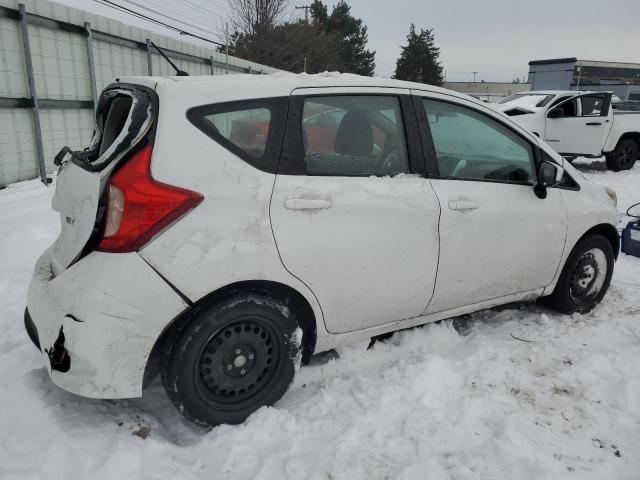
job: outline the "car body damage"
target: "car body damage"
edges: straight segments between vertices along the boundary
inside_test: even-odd
[[[57,175],[57,187],[52,202],[52,208],[60,213],[61,225],[61,233],[55,244],[52,256],[52,267],[55,274],[60,273],[75,261],[96,232],[96,225],[100,225],[104,208],[101,204],[105,184],[113,171],[119,163],[151,130],[157,110],[157,102],[153,91],[145,87],[133,87],[109,86],[101,97],[96,116],[96,128],[89,149],[81,152],[73,152],[67,147],[63,148],[56,158],[56,163],[59,167]],[[107,123],[114,114],[119,116],[113,122],[115,127]],[[119,110],[115,112],[116,102],[121,102]],[[105,132],[105,124],[109,127]]]
[[[52,277],[51,262],[52,250],[48,249],[38,260],[27,298],[28,312],[36,326],[42,354],[53,382],[68,391],[91,398],[128,398],[141,396],[143,375],[150,352],[168,322],[158,322],[159,318],[174,318],[189,306],[137,253],[113,255],[94,251],[56,277]],[[126,279],[121,275],[128,271]],[[63,370],[68,361],[67,372]]]

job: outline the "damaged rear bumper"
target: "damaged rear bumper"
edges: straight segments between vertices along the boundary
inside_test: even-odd
[[[164,328],[188,306],[180,297],[137,253],[117,254],[93,252],[56,277],[51,273],[51,250],[47,250],[38,261],[29,287],[25,325],[27,332],[40,351],[50,376],[54,383],[67,391],[90,398],[131,398],[141,396],[144,372],[149,354]]]

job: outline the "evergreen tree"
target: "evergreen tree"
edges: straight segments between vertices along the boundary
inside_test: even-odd
[[[407,45],[402,47],[402,51],[400,57],[397,61],[394,79],[411,81],[439,86],[443,84],[443,69],[439,61],[439,48],[435,46],[435,37],[432,29],[422,30],[417,34],[415,29],[415,25],[411,24],[410,31],[407,37]]]
[[[311,5],[310,8],[311,17],[314,23],[321,26],[326,27],[328,20],[328,11],[327,6],[323,4],[322,0],[314,0]]]
[[[314,25],[318,26],[328,33],[335,35],[338,39],[338,55],[341,65],[340,71],[368,76],[373,76],[375,68],[375,51],[367,50],[366,46],[368,41],[367,27],[363,24],[362,20],[351,16],[350,7],[344,0],[335,5],[330,15],[327,8],[321,0],[314,0],[311,6],[311,15]]]

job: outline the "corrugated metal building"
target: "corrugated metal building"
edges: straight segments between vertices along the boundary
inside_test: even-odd
[[[612,91],[623,100],[640,100],[640,63],[631,63],[600,61],[582,60],[573,57],[543,60],[534,60],[529,62],[529,76],[528,80],[534,90],[589,90]]]
[[[86,146],[90,140],[94,125],[93,106],[97,94],[117,77],[128,75],[174,75],[173,68],[148,45],[150,40],[163,48],[178,66],[193,75],[210,75],[227,73],[225,54],[162,36],[103,17],[65,6],[40,0],[0,0],[0,186],[45,175],[53,170],[52,158],[64,144],[76,149]],[[269,67],[229,56],[228,73],[269,73],[278,71]],[[38,141],[38,123],[42,142]]]

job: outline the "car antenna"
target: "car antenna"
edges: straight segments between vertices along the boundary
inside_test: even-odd
[[[176,71],[176,75],[179,76],[189,76],[189,74],[185,71],[179,69],[167,56],[152,40],[150,43],[164,58]]]

